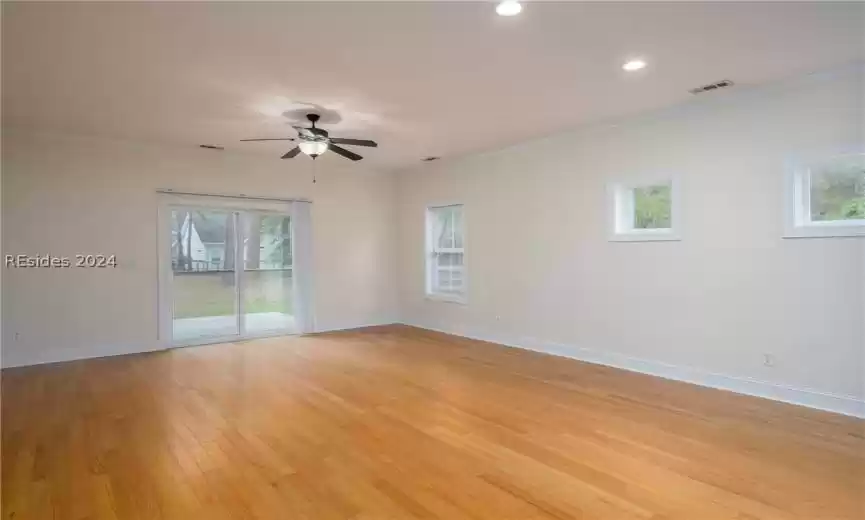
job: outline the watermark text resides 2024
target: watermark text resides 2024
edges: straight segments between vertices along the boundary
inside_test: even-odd
[[[24,254],[10,255],[6,254],[4,258],[4,264],[6,268],[68,268],[72,267],[87,268],[112,268],[117,267],[116,255],[90,254],[77,254],[72,257],[52,255],[48,254],[44,255],[34,255]]]

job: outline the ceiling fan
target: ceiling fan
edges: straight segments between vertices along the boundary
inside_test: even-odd
[[[329,137],[328,131],[316,127],[316,123],[320,118],[319,114],[311,113],[306,116],[311,123],[311,127],[292,126],[298,133],[298,137],[274,138],[242,139],[241,141],[297,141],[298,145],[283,155],[281,159],[290,159],[302,152],[314,159],[328,150],[354,161],[362,160],[362,156],[344,148],[338,145],[347,145],[373,147],[379,146],[375,141],[370,140]]]

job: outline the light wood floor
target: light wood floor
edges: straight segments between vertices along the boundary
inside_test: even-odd
[[[13,519],[280,519],[301,520],[444,519],[763,520],[767,519],[865,519],[865,422],[831,414],[404,327],[390,327],[312,337],[268,340],[2,371],[2,514]]]

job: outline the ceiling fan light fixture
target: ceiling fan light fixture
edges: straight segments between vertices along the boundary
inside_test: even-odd
[[[316,157],[324,153],[328,150],[328,143],[324,141],[300,141],[298,145],[301,151],[305,154],[311,157]]]
[[[379,144],[372,140],[366,139],[340,138],[336,137],[331,138],[326,130],[316,127],[316,122],[320,120],[320,116],[315,113],[308,113],[306,116],[312,127],[291,126],[297,131],[298,137],[260,138],[244,139],[240,141],[293,141],[299,144],[280,157],[284,159],[291,159],[302,153],[314,159],[329,150],[335,154],[352,161],[361,161],[364,157],[339,145],[371,147],[375,148]]]

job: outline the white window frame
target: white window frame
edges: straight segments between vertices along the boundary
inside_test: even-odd
[[[425,274],[425,298],[429,300],[463,304],[467,303],[468,282],[467,269],[467,258],[466,249],[467,241],[465,207],[462,203],[429,204],[425,209],[425,244],[424,248],[425,258],[424,266]],[[434,287],[434,271],[439,268],[434,259],[436,253],[459,253],[463,254],[462,277],[462,283],[463,289],[461,294],[435,292]],[[461,210],[461,219],[463,248],[455,248],[437,249],[437,242],[434,232],[435,226],[434,213],[437,209],[459,206]]]
[[[677,177],[669,176],[652,175],[642,177],[627,181],[609,183],[607,188],[608,224],[608,240],[612,242],[674,241],[682,241],[681,228],[681,216],[680,185]],[[634,189],[652,186],[661,184],[671,184],[671,228],[643,229],[633,227],[633,209]]]
[[[810,204],[811,186],[811,166],[816,163],[847,155],[865,155],[865,150],[861,146],[848,149],[838,150],[821,156],[813,155],[808,158],[788,161],[787,172],[785,179],[785,197],[784,212],[785,228],[783,238],[826,238],[849,237],[865,237],[865,219],[859,219],[828,221],[811,221],[811,208]]]

